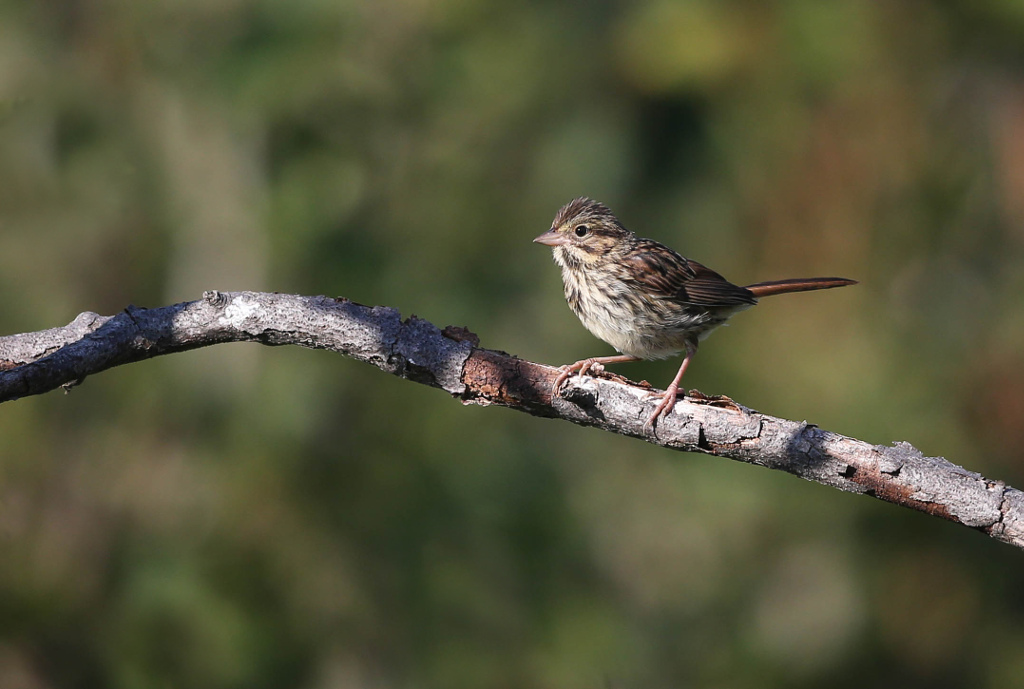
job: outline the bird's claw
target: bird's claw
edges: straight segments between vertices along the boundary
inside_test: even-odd
[[[552,397],[557,397],[563,384],[569,378],[574,374],[578,374],[581,377],[592,371],[599,373],[604,371],[604,367],[600,362],[592,358],[578,361],[572,364],[563,365],[558,369],[560,372],[556,378],[552,386]]]
[[[569,365],[565,365],[559,368],[560,373],[555,379],[553,383],[551,393],[553,398],[558,397],[560,389],[564,382],[572,375],[572,371]]]
[[[673,385],[663,392],[658,392],[652,393],[651,397],[661,397],[661,400],[643,426],[653,430],[659,418],[663,416],[667,416],[673,409],[678,398],[678,386]]]

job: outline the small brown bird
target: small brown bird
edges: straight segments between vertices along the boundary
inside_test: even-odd
[[[561,267],[565,295],[570,307],[590,332],[615,348],[622,355],[587,358],[563,367],[552,388],[556,396],[563,382],[574,373],[584,374],[596,365],[666,358],[685,350],[685,358],[668,388],[647,423],[652,426],[661,415],[670,413],[675,403],[680,382],[702,340],[736,313],[757,304],[760,296],[824,289],[856,284],[855,280],[831,277],[783,280],[759,283],[742,287],[732,284],[717,273],[653,240],[639,238],[625,227],[605,205],[587,198],[577,198],[559,209],[550,230],[533,240],[552,247],[555,262]]]

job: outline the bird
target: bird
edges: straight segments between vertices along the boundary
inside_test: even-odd
[[[827,277],[779,280],[740,286],[733,284],[718,273],[656,241],[639,237],[626,228],[607,206],[588,197],[579,197],[562,206],[556,215],[550,229],[532,241],[552,248],[554,261],[561,269],[564,291],[569,307],[591,333],[616,349],[619,355],[586,358],[561,367],[552,387],[552,397],[557,397],[564,382],[573,374],[586,375],[591,369],[600,370],[604,365],[666,358],[686,352],[676,375],[664,392],[653,393],[662,398],[645,424],[654,427],[660,417],[670,414],[676,402],[680,383],[702,340],[737,313],[757,304],[759,298],[778,294],[826,289],[858,284],[854,279]]]

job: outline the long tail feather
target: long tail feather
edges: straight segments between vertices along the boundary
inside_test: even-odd
[[[761,297],[784,293],[819,290],[857,284],[857,281],[844,278],[828,277],[823,278],[791,279],[758,283],[746,286],[746,289],[751,291],[755,297]]]

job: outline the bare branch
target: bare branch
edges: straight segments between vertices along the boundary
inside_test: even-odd
[[[649,389],[608,373],[600,377],[570,378],[562,396],[552,400],[551,386],[558,369],[479,347],[476,336],[462,328],[440,328],[414,316],[403,321],[395,308],[363,306],[344,299],[249,292],[222,293],[208,291],[201,300],[155,309],[130,307],[112,318],[85,312],[63,328],[0,338],[0,402],[78,384],[87,376],[125,363],[219,343],[243,341],[328,349],[373,365],[397,376],[443,389],[467,404],[499,405],[638,438],[675,450],[705,453],[775,469],[845,491],[862,493],[978,529],[997,539],[1024,548],[1024,493],[997,481],[992,481],[937,457],[927,457],[906,442],[882,447],[823,430],[813,425],[767,416],[722,397],[709,398],[693,390],[654,431],[643,427],[656,402]]]

